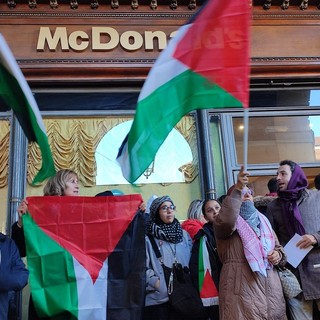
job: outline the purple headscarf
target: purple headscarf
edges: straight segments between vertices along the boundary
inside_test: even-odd
[[[289,182],[286,190],[278,191],[278,195],[282,202],[282,211],[284,220],[290,237],[292,237],[296,232],[300,235],[305,235],[305,230],[303,224],[302,219],[297,202],[300,197],[303,190],[307,188],[308,182],[306,177],[301,167],[297,163],[296,165]]]

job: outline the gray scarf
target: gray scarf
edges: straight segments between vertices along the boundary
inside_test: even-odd
[[[247,201],[243,201],[240,208],[240,215],[249,225],[255,232],[258,236],[259,238],[260,236],[260,222],[259,218],[258,211],[255,207],[253,202],[252,202],[248,200]]]

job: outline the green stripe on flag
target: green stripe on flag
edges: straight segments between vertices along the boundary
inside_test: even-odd
[[[195,109],[203,109],[227,107],[242,107],[242,103],[220,87],[211,82],[206,78],[188,69],[158,88],[144,99],[138,102],[137,112],[129,135],[128,144],[128,149],[130,156],[130,166],[132,170],[129,181],[134,182],[143,173],[153,160],[157,151],[169,133],[180,120],[185,115]],[[167,103],[163,103],[164,96]]]
[[[204,239],[203,236],[200,240],[199,250],[198,265],[198,273],[199,291],[200,293],[202,289],[205,276],[204,264],[203,257],[203,245],[207,245],[204,243]]]
[[[32,297],[39,316],[51,317],[56,315],[60,316],[53,319],[65,320],[78,319],[78,299],[76,279],[72,256],[57,243],[44,233],[28,213],[23,216],[24,233],[26,238],[27,252],[28,267],[30,274],[30,285]]]
[[[29,86],[22,73],[11,51],[2,35],[0,33],[0,95],[8,106],[8,107],[12,108],[23,130],[29,141],[33,141],[38,144],[42,157],[42,165],[39,171],[33,180],[33,184],[36,184],[55,174],[55,169],[51,151],[41,115],[35,100]]]

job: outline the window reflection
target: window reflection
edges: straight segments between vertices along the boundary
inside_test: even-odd
[[[251,117],[249,121],[248,161],[249,164],[258,164],[277,163],[281,160],[286,159],[292,159],[299,163],[313,163],[320,160],[320,116],[314,116],[300,115],[296,116]],[[243,118],[233,118],[233,124],[236,146],[237,163],[241,163],[243,156]]]
[[[174,128],[170,133],[165,141],[161,146],[158,151],[153,162],[141,177],[137,179],[136,184],[157,183],[162,183],[185,182],[185,177],[182,169],[180,168],[192,162],[193,157],[190,146],[183,136]],[[130,129],[133,120],[129,120],[120,124],[111,129],[102,139],[97,147],[95,156],[97,165],[97,170],[96,185],[106,185],[129,184],[122,175],[121,169],[116,159],[120,145]]]

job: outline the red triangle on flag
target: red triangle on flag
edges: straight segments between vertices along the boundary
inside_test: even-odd
[[[124,196],[96,197],[58,197],[54,196],[42,197],[28,197],[28,211],[35,222],[43,231],[71,254],[90,274],[94,282],[98,277],[99,273],[105,260],[113,252],[121,237],[128,227],[138,209],[138,206],[142,203],[142,199],[140,195],[126,195]]]
[[[208,270],[206,270],[206,271],[202,287],[200,293],[200,297],[203,298],[208,298],[217,297],[218,295],[218,291],[210,274]]]
[[[206,4],[200,10],[195,16],[190,23],[190,27],[178,43],[173,56],[184,64],[196,73],[200,74],[232,95],[237,99],[243,103],[244,107],[248,106],[249,79],[250,65],[250,41],[249,37],[250,25],[250,9],[248,0],[238,0],[226,1],[208,0]]]

